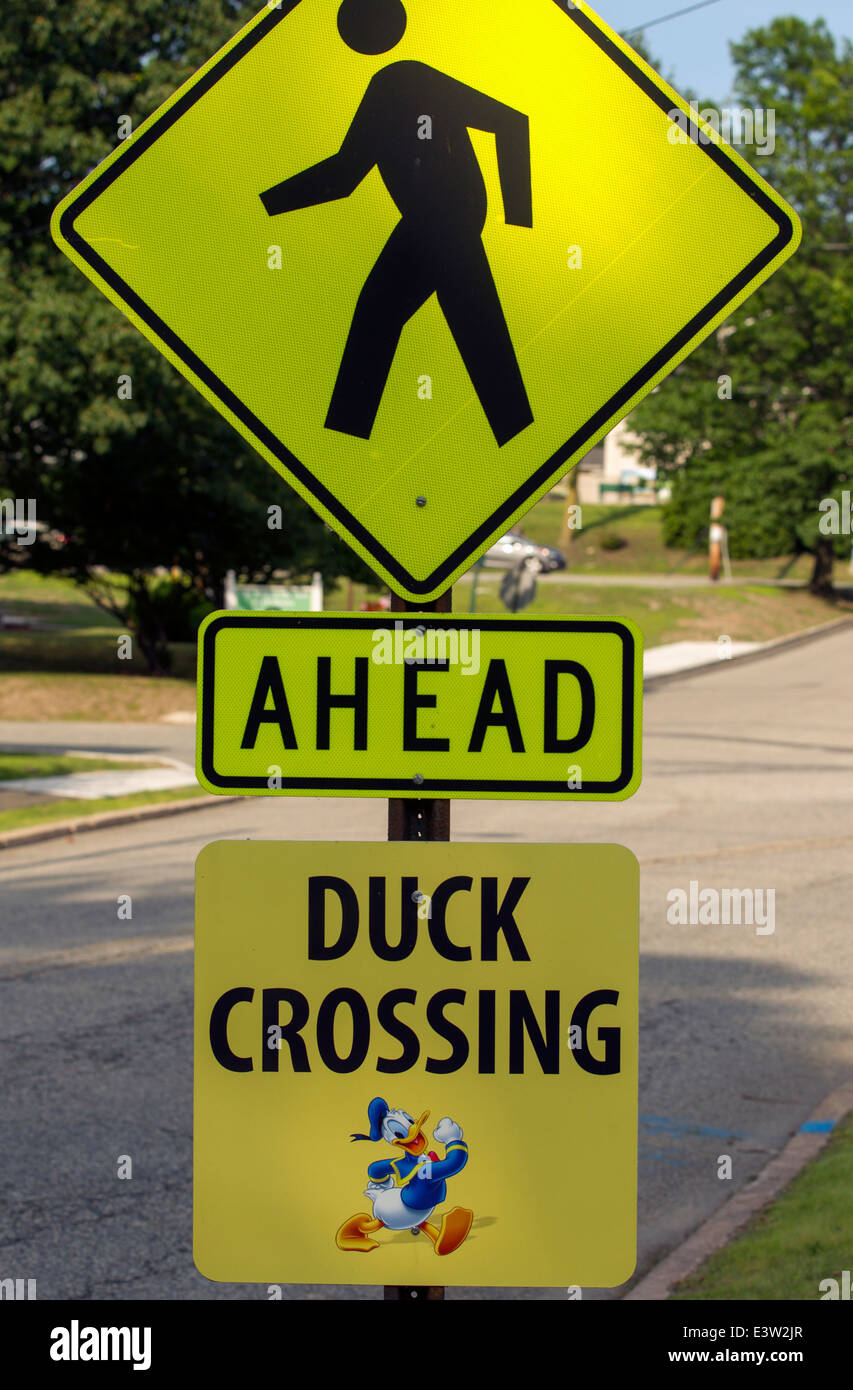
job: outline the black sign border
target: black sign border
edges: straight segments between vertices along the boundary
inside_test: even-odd
[[[495,618],[447,614],[373,613],[369,615],[257,614],[243,612],[214,616],[204,631],[199,655],[201,696],[199,749],[201,771],[209,784],[228,794],[252,789],[271,795],[286,795],[290,790],[335,792],[354,796],[367,791],[394,797],[432,798],[477,793],[499,792],[564,798],[616,796],[629,785],[635,773],[634,711],[636,645],[632,631],[618,620]],[[622,689],[622,757],[619,775],[612,782],[584,782],[579,789],[569,788],[566,781],[467,779],[426,779],[414,788],[411,779],[353,778],[282,778],[281,790],[271,791],[267,777],[229,777],[216,773],[213,757],[215,667],[216,636],[223,628],[373,630],[397,621],[403,622],[403,630],[447,628],[562,633],[605,633],[618,636],[623,644]]]
[[[232,414],[237,417],[327,511],[400,586],[405,593],[419,598],[437,592],[448,578],[540,488],[683,347],[791,242],[795,228],[787,214],[760,189],[729,155],[713,142],[699,146],[779,227],[776,237],[577,431],[424,580],[413,577],[321,483],[92,248],[75,229],[74,222],[119,175],[155,143],[157,139],[279,23],[295,9],[300,0],[281,0],[281,10],[274,9],[204,75],[67,207],[59,222],[62,237]],[[657,105],[667,113],[673,108],[670,98],[580,10],[565,7],[564,0],[552,0]],[[688,137],[700,143],[691,125]]]

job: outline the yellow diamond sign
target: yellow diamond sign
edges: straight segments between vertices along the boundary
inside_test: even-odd
[[[398,593],[426,601],[445,589],[795,249],[800,235],[796,215],[753,169],[585,5],[535,0],[369,0],[282,0],[268,6],[65,198],[54,214],[53,235],[70,257],[241,433]]]

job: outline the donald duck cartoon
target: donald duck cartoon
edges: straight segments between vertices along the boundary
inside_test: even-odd
[[[446,1198],[446,1181],[464,1168],[469,1158],[461,1127],[448,1117],[441,1119],[433,1132],[433,1139],[445,1146],[444,1159],[428,1149],[422,1128],[430,1113],[424,1111],[416,1122],[407,1111],[390,1108],[384,1099],[376,1097],[368,1105],[369,1134],[352,1134],[351,1140],[384,1141],[401,1151],[397,1156],[372,1162],[367,1169],[369,1182],[364,1195],[372,1200],[373,1217],[360,1212],[346,1220],[337,1232],[336,1243],[341,1250],[368,1252],[380,1244],[370,1236],[382,1228],[427,1234],[437,1255],[450,1254],[461,1245],[469,1233],[473,1220],[472,1211],[456,1206],[444,1213],[439,1227],[428,1221],[433,1212]]]

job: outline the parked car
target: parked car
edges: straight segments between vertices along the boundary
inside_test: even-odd
[[[517,565],[523,560],[538,560],[541,571],[545,573],[565,568],[567,562],[561,552],[553,547],[537,544],[517,530],[512,530],[491,546],[485,553],[483,563],[488,568],[511,568]]]

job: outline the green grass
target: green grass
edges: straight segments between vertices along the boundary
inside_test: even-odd
[[[164,678],[150,677],[145,659],[134,641],[132,660],[119,660],[117,639],[123,632],[117,623],[88,600],[82,590],[67,579],[19,571],[0,575],[0,614],[24,618],[33,623],[32,628],[0,630],[0,719],[48,720],[65,719],[100,722],[157,720],[165,714],[195,709],[195,643],[172,644],[172,675]]]
[[[41,824],[70,820],[79,821],[100,813],[168,802],[204,798],[214,804],[216,799],[201,788],[191,787],[130,794],[124,797],[104,798],[82,802],[78,800],[52,800],[47,803],[0,812],[0,833]]]
[[[587,505],[582,506],[582,528],[574,532],[569,559],[569,568],[580,573],[706,575],[708,570],[707,546],[692,552],[665,548],[661,536],[662,508],[648,505]],[[736,560],[732,562],[733,577],[753,579],[787,578],[806,581],[811,571],[812,558],[804,554],[791,561],[790,557],[776,557],[760,560]],[[545,496],[518,524],[519,529],[537,543],[558,546],[565,501]],[[610,551],[602,548],[601,541],[605,535],[621,536],[627,543],[622,549]],[[838,565],[838,583],[844,582],[843,566]]]
[[[535,601],[520,614],[525,617],[562,614],[623,616],[633,620],[642,632],[645,648],[683,640],[715,641],[724,633],[736,641],[763,642],[817,626],[853,612],[853,604],[844,599],[828,602],[801,590],[784,589],[758,584],[719,587],[713,586],[642,588],[632,586],[628,575],[623,586],[573,585],[570,573],[562,572],[556,576],[538,583]],[[503,571],[482,571],[477,583],[476,612],[505,613],[499,594]],[[454,609],[458,612],[470,611],[472,580],[469,574],[454,587]],[[338,587],[327,594],[327,606],[347,608],[347,594]],[[354,588],[353,605],[356,610],[366,593]],[[377,613],[377,625],[387,622],[389,616]]]
[[[679,592],[625,588],[614,589],[577,586],[557,581],[538,584],[536,600],[520,616],[572,614],[583,615],[613,615],[626,617],[634,621],[643,633],[644,644],[649,647],[674,639],[680,624],[696,622],[701,610],[701,598],[697,603],[692,591]],[[496,613],[506,611],[499,596],[500,576],[494,579],[481,575],[477,593],[477,612]],[[460,598],[467,609],[468,585],[462,587]]]
[[[118,676],[126,679],[145,678],[148,673],[147,662],[134,642],[132,659],[119,659],[117,639],[121,630],[99,632],[82,628],[64,631],[26,630],[0,631],[0,665],[5,672],[72,672]],[[188,679],[195,675],[195,643],[172,643],[170,649],[172,660],[171,678]]]
[[[0,668],[5,672],[64,672],[145,677],[148,672],[147,662],[134,640],[131,659],[118,659],[118,639],[126,632],[111,615],[103,613],[73,581],[54,576],[40,576],[25,569],[0,575],[0,615],[23,619],[33,624],[32,628],[0,630]],[[195,643],[173,643],[170,648],[172,659],[171,677],[178,679],[193,679],[195,674]],[[116,579],[115,588],[121,588],[121,581]]]
[[[0,753],[0,783],[35,777],[46,777],[84,772],[103,771],[135,771],[162,765],[154,761],[132,761],[102,757],[87,757],[35,754],[27,752]]]
[[[57,576],[43,576],[24,568],[0,575],[0,613],[58,627],[76,628],[81,630],[118,629],[116,620],[95,606],[82,589],[70,580]]]
[[[820,1281],[829,1278],[841,1279],[841,1270],[853,1270],[853,1116],[849,1117],[833,1134],[824,1151],[796,1177],[780,1197],[750,1222],[743,1232],[721,1251],[711,1257],[695,1274],[681,1283],[670,1297],[677,1301],[736,1300],[820,1300]]]
[[[648,588],[630,587],[630,580],[619,586],[572,585],[570,578],[559,578],[539,583],[536,598],[522,615],[551,614],[607,615],[628,617],[640,627],[646,648],[682,640],[715,640],[724,633],[736,641],[765,641],[826,623],[853,610],[851,603],[823,601],[802,590],[783,590],[759,585],[738,587]],[[499,596],[500,577],[487,574],[480,577],[477,594],[477,612],[505,612]],[[459,584],[456,608],[466,611],[470,601],[470,583]]]

